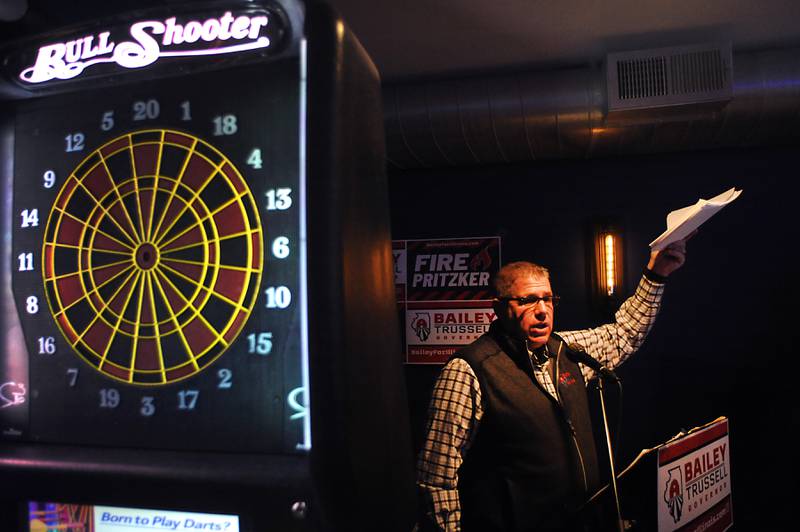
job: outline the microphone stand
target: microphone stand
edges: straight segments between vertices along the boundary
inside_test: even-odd
[[[599,374],[597,380],[603,421],[609,458],[611,477],[611,484],[615,505],[618,532],[624,532],[625,530],[622,518],[620,501],[617,484],[616,471],[609,428],[607,413],[605,405],[603,383],[605,379],[605,375]]]

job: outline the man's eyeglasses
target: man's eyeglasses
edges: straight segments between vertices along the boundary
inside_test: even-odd
[[[534,307],[541,301],[545,303],[546,306],[551,307],[557,306],[561,296],[551,295],[541,297],[533,295],[518,297],[499,297],[498,300],[507,302],[512,301],[516,301],[518,306],[522,308]]]

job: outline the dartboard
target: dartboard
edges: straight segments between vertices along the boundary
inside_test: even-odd
[[[263,266],[261,226],[253,195],[239,171],[224,154],[197,136],[165,128],[131,132],[110,140],[87,156],[62,184],[47,221],[42,252],[42,273],[50,311],[67,341],[81,358],[105,376],[136,385],[159,385],[181,380],[200,372],[225,352],[242,330],[255,304]]]

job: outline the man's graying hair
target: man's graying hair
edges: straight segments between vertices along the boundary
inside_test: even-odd
[[[492,286],[495,297],[509,297],[513,295],[510,292],[515,279],[519,277],[529,276],[549,280],[549,272],[547,268],[534,263],[523,261],[519,261],[510,263],[502,267],[494,277],[492,281]]]

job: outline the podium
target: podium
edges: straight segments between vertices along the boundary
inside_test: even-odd
[[[666,442],[642,451],[626,468],[617,474],[623,516],[627,530],[669,532],[679,530],[687,532],[721,532],[729,529],[733,523],[731,469],[729,435],[729,421],[723,416],[712,422],[685,432],[681,432]],[[611,490],[607,484],[590,499],[590,504],[609,497]]]

